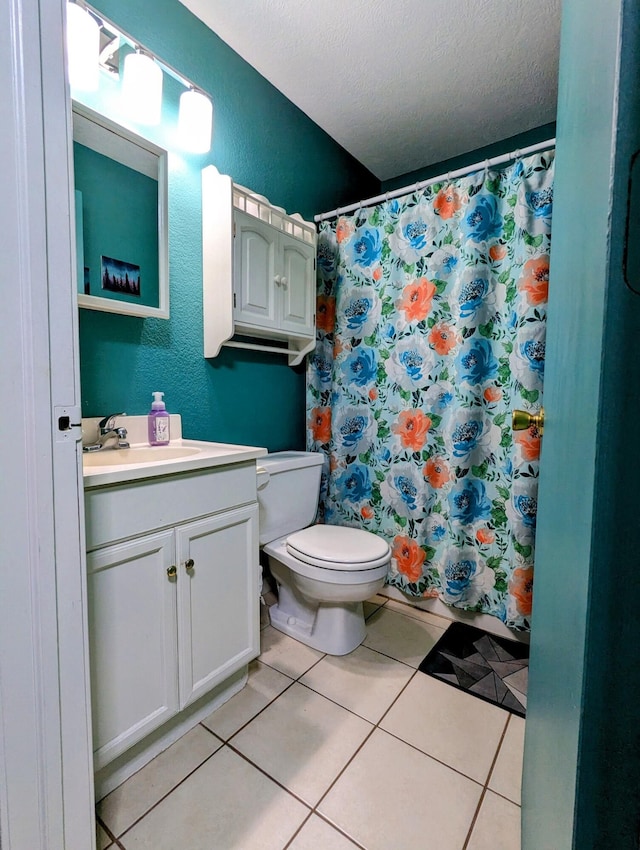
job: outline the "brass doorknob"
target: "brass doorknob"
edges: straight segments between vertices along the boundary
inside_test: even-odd
[[[190,559],[186,560],[184,564],[186,571],[190,571],[194,569],[195,565],[195,564],[194,560],[190,558]]]
[[[177,566],[173,565],[167,568],[167,575],[169,579],[175,578],[177,574]]]
[[[533,427],[537,429],[540,435],[543,435],[544,421],[544,408],[542,408],[536,413],[532,413],[517,409],[512,411],[512,430],[525,430]]]

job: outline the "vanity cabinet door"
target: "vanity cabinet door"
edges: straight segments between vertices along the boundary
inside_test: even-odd
[[[169,575],[175,565],[174,531],[168,530],[92,552],[87,555],[88,577],[88,606],[94,757],[95,769],[100,769],[175,714],[178,709],[176,578]]]
[[[257,526],[259,509],[255,504],[232,510],[181,526],[175,530],[178,559],[178,593],[180,697],[180,707],[184,708],[259,655],[259,566]]]

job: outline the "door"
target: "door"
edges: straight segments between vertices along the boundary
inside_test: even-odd
[[[234,210],[235,235],[234,240],[234,291],[235,295],[234,318],[236,322],[267,328],[277,327],[277,300],[278,294],[275,283],[276,271],[276,249],[277,231],[256,219]]]
[[[282,319],[281,327],[285,330],[298,334],[314,336],[315,288],[315,247],[283,234],[281,240],[282,276],[280,282],[282,307],[281,311]]]
[[[173,531],[165,531],[102,549],[88,554],[88,587],[94,754],[95,769],[99,770],[174,715],[178,708],[176,595],[176,578],[169,575],[175,571]]]
[[[259,655],[259,601],[258,537],[257,532],[258,508],[255,504],[225,512],[179,527],[176,531],[178,563],[180,707],[185,707]]]
[[[627,249],[640,241],[640,208],[627,209],[630,167],[640,147],[640,5],[637,0],[565,0],[563,7],[556,167],[545,383],[546,420],[540,471],[535,587],[523,787],[523,850],[555,850],[638,849],[640,768],[637,706],[640,693],[640,666],[636,661],[639,631],[638,500],[635,496],[640,478],[640,453],[636,449],[637,422],[640,418],[640,296],[629,287],[639,281],[640,272]]]

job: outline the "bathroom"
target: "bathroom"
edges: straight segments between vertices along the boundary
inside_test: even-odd
[[[172,301],[170,321],[144,320],[84,310],[80,317],[80,360],[83,412],[94,414],[124,410],[132,414],[144,414],[152,390],[163,389],[169,409],[182,415],[189,437],[269,447],[273,450],[304,446],[304,380],[300,374],[268,356],[225,351],[216,359],[207,361],[201,355],[202,323],[199,294],[200,244],[192,235],[200,226],[190,218],[195,177],[186,172],[181,179],[181,193],[171,200],[170,217]],[[377,193],[377,183],[243,63],[232,51],[198,27],[198,37],[215,40],[216,50],[206,41],[206,65],[195,49],[196,31],[186,28],[187,12],[176,4],[167,2],[161,11],[115,3],[104,5],[104,14],[141,39],[160,56],[195,79],[201,76],[215,100],[214,154],[217,167],[241,184],[253,187],[289,211],[298,211],[309,220],[316,212]],[[259,145],[259,133],[277,121],[278,144]],[[218,80],[224,80],[224,96],[218,95]],[[232,108],[233,101],[242,103],[242,110]],[[163,385],[156,386],[159,375]]]

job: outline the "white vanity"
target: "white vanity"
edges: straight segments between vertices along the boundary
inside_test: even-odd
[[[106,449],[84,456],[84,471],[87,544],[89,645],[90,649],[94,756],[97,798],[103,796],[244,686],[248,662],[259,654],[259,611],[258,510],[256,494],[256,459],[266,453],[266,449],[177,439],[179,417],[172,416],[172,442],[157,450],[132,443],[131,449]],[[129,425],[146,427],[146,417],[128,417],[124,422]]]

